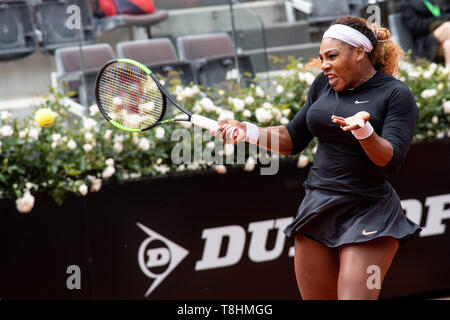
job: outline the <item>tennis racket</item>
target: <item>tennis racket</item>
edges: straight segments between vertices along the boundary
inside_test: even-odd
[[[218,122],[200,115],[193,114],[181,106],[176,100],[159,81],[149,68],[139,62],[129,59],[116,59],[108,62],[100,71],[97,76],[95,86],[95,96],[98,108],[105,119],[118,128],[124,130],[131,132],[142,132],[150,129],[158,125],[169,123],[176,121],[190,121],[195,125],[211,131],[216,131],[218,127]],[[185,118],[173,118],[165,119],[167,108],[167,99],[173,105],[188,116]],[[234,141],[239,133],[237,128],[231,131]]]

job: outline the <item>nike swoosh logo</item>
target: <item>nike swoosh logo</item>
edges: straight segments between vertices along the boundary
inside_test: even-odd
[[[361,104],[371,102],[369,100],[365,101],[359,101],[357,100],[356,99],[355,104]]]
[[[368,233],[365,229],[364,231],[363,229],[362,234],[366,236],[377,233],[377,230],[369,232]]]

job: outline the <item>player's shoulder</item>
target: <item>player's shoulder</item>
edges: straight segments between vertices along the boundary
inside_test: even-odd
[[[379,79],[383,84],[383,85],[386,89],[385,93],[391,98],[414,98],[413,94],[411,90],[405,83],[391,75],[383,72],[380,72]]]

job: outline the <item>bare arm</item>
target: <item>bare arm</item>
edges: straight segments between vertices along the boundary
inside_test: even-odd
[[[285,126],[274,126],[265,128],[259,127],[259,138],[257,145],[274,152],[284,155],[291,155],[293,146],[293,144],[289,133]],[[225,141],[235,143],[245,139],[247,133],[246,130],[246,125],[242,122],[235,120],[220,120],[218,131],[216,135],[218,137]],[[231,127],[239,128],[239,134],[236,140],[234,141],[230,138],[232,133]]]

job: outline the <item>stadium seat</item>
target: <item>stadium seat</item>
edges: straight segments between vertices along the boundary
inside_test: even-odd
[[[230,78],[229,76],[235,69],[235,52],[232,40],[228,33],[223,32],[219,33],[206,34],[182,36],[177,39],[177,43],[179,54],[181,60],[189,62],[193,64],[196,71],[197,78],[200,84],[205,85],[218,85]],[[249,55],[237,55],[239,64],[239,68],[244,85],[249,85],[254,77],[253,67]]]
[[[27,57],[35,52],[37,48],[37,42],[32,21],[30,10],[26,3],[14,3],[0,2],[0,61],[4,61]]]
[[[57,0],[55,1],[47,1],[34,4],[34,10],[35,14],[36,26],[42,34],[42,44],[43,50],[53,54],[57,48],[74,46],[80,43],[85,44],[91,44],[96,42],[96,33],[93,14],[88,0]],[[74,5],[78,7],[80,11],[81,17],[78,29],[74,23],[78,21],[75,17]]]
[[[194,70],[190,63],[184,62],[179,60],[175,49],[169,38],[160,38],[154,39],[119,42],[116,47],[116,50],[118,57],[132,59],[140,62],[149,67],[155,74],[159,74],[165,78],[168,85],[172,76],[171,72],[176,72],[179,76],[182,84],[186,85],[192,82],[196,83]]]
[[[327,23],[341,16],[349,15],[350,11],[349,0],[342,0],[338,1],[334,0],[312,0],[312,11],[307,20],[311,23]]]
[[[168,12],[165,10],[159,10],[155,12],[150,14],[141,14],[137,15],[125,14],[115,16],[107,17],[100,18],[98,21],[99,27],[102,32],[114,29],[120,27],[144,27],[146,30],[148,39],[152,38],[151,31],[151,27],[154,25],[159,23],[164,20],[168,17]]]
[[[411,34],[407,28],[404,25],[402,21],[401,13],[395,13],[397,14],[392,14],[388,17],[390,29],[392,36],[393,40],[399,44],[405,52],[413,49],[413,39]]]
[[[95,44],[82,46],[82,56],[80,53],[80,48],[77,46],[74,47],[60,48],[55,51],[55,55],[57,71],[56,76],[57,83],[62,86],[65,92],[74,91],[78,93],[78,98],[81,105],[88,106],[95,102],[94,87],[96,77],[101,68],[109,61],[115,58],[113,50],[109,44]],[[82,79],[83,73],[86,80],[86,87],[84,87]]]

